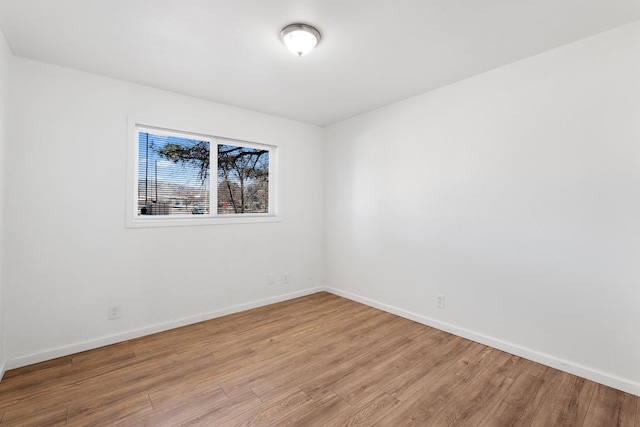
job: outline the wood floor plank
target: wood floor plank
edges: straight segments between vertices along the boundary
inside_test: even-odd
[[[360,347],[354,346],[349,346],[347,342],[337,343],[333,341],[323,346],[315,346],[299,353],[299,358],[303,363],[290,364],[286,362],[282,364],[278,364],[272,371],[263,376],[252,381],[250,387],[262,400],[270,400],[279,389],[284,388],[289,388],[293,385],[301,384],[307,380],[316,376],[340,364],[356,358],[362,351]]]
[[[504,397],[508,389],[514,380],[500,375],[496,375],[485,369],[466,387],[457,394],[452,401],[447,404],[443,410],[439,412],[433,420],[431,425],[457,425],[471,427],[477,427],[480,422],[487,416],[491,409],[500,398]]]
[[[411,341],[401,335],[389,337],[389,339],[378,342],[367,352],[361,353],[357,356],[334,367],[326,370],[320,374],[300,384],[300,388],[313,398],[317,398],[329,393],[333,393],[331,389],[332,384],[354,371],[362,367],[363,365],[379,359],[393,349]]]
[[[252,388],[260,395],[274,385],[283,384],[293,380],[301,383],[304,379],[312,377],[319,373],[324,372],[329,368],[356,358],[364,352],[372,344],[352,340],[345,336],[341,336],[325,341],[320,341],[307,346],[297,354],[296,360],[278,360],[285,363],[277,363],[272,372],[253,383]]]
[[[313,400],[307,395],[299,389],[295,388],[280,394],[280,397],[268,402],[265,402],[237,416],[223,424],[218,424],[219,427],[232,427],[265,425],[277,423],[294,411],[301,407],[313,404]]]
[[[122,366],[96,376],[88,375],[84,372],[78,372],[76,382],[69,382],[69,377],[57,387],[55,381],[52,386],[44,387],[44,392],[34,393],[31,398],[27,397],[13,406],[17,408],[25,408],[36,406],[43,408],[55,408],[62,405],[67,406],[73,404],[78,404],[86,401],[106,399],[113,401],[117,401],[145,390],[155,384],[162,384],[173,379],[181,379],[185,370],[190,369],[191,365],[181,365],[176,363],[176,359],[172,357],[153,358],[151,364],[146,361],[136,361],[126,366]]]
[[[71,358],[64,358],[52,365],[44,364],[37,364],[42,367],[42,371],[36,368],[28,367],[17,369],[13,371],[8,371],[3,379],[0,383],[0,408],[6,408],[18,404],[23,401],[32,399],[34,395],[43,394],[48,394],[60,388],[60,384],[65,378],[69,378],[72,371],[72,367]]]
[[[435,378],[442,374],[451,365],[457,363],[460,355],[467,354],[468,349],[473,347],[479,349],[481,348],[476,344],[458,337],[450,336],[451,339],[444,341],[439,345],[434,347],[426,353],[424,359],[397,376],[393,379],[382,386],[381,389],[400,401],[405,401],[427,385]]]
[[[116,401],[142,392],[156,384],[161,384],[165,382],[182,378],[182,372],[190,368],[185,364],[178,363],[174,353],[165,357],[152,359],[152,364],[147,361],[137,361],[97,376],[80,376],[76,383],[68,384],[61,390],[59,395],[41,396],[38,401],[42,406],[47,405],[57,400],[66,405],[87,401],[105,399]]]
[[[592,427],[607,425],[613,427],[634,427],[635,423],[637,402],[637,398],[631,395],[619,392],[603,385],[597,384],[586,415],[585,426]]]
[[[489,370],[498,374],[501,374],[513,379],[517,378],[524,373],[536,377],[543,377],[549,368],[543,365],[517,356],[509,355],[510,357],[506,365],[500,365],[496,363],[488,368]]]
[[[458,359],[442,368],[429,371],[422,377],[420,382],[421,388],[415,392],[412,396],[400,404],[386,416],[376,425],[385,426],[415,426],[428,425],[429,420],[436,416],[466,385],[483,371],[497,355],[497,351],[475,343],[469,352],[463,354],[463,358]]]
[[[0,427],[15,425],[111,425],[146,426],[212,425],[219,426],[254,425],[290,425],[437,426],[441,425],[494,426],[510,425],[559,426],[640,426],[640,398],[629,395],[400,317],[323,292],[80,353],[9,371],[0,384]]]
[[[254,408],[262,403],[258,397],[250,391],[245,394],[232,397],[213,405],[209,402],[203,402],[196,413],[186,415],[182,407],[180,411],[174,413],[174,418],[170,419],[163,417],[162,422],[157,425],[163,426],[192,425],[211,426],[226,423],[238,415]],[[153,419],[149,425],[156,425],[156,423]]]
[[[3,379],[7,379],[19,376],[24,382],[33,375],[39,377],[47,373],[49,369],[54,369],[68,367],[72,366],[72,360],[74,356],[70,355],[30,365],[5,372]]]
[[[91,369],[107,367],[113,364],[118,364],[124,361],[128,361],[135,358],[135,355],[131,347],[128,342],[125,343],[117,344],[104,347],[89,351],[86,351],[72,356],[71,359],[72,366],[74,370],[91,370]]]
[[[285,417],[277,422],[266,425],[275,427],[298,426],[312,427],[316,426],[320,427],[325,425],[327,421],[333,418],[342,412],[349,409],[351,406],[341,398],[332,393],[315,400],[313,405],[306,405],[291,412]]]
[[[78,426],[106,426],[122,424],[133,418],[142,414],[150,414],[154,409],[149,399],[148,394],[143,392],[114,401],[106,399],[98,401],[86,402],[76,405],[69,405],[67,413],[67,425]]]
[[[251,388],[264,399],[264,393],[274,388],[278,388],[293,379],[307,378],[315,372],[327,370],[326,364],[332,365],[357,356],[358,341],[354,341],[343,335],[335,339],[316,341],[313,345],[309,345],[294,352],[288,352],[291,357],[286,358],[280,357],[274,358],[261,372],[257,373],[253,370],[248,370],[243,381],[250,384]],[[223,383],[223,388],[229,392],[230,383]],[[234,377],[234,381],[243,380],[237,373]]]
[[[397,405],[400,404],[398,400],[383,392],[379,391],[375,391],[362,400],[350,410],[340,412],[337,416],[325,423],[326,427],[351,426],[361,426],[366,427],[374,425],[378,421]]]
[[[128,420],[127,426],[153,426],[172,427],[182,425],[216,425],[215,421],[217,416],[222,417],[234,412],[241,413],[260,404],[260,400],[253,393],[249,393],[229,398],[220,389],[210,395],[203,395],[182,401],[177,405],[170,405],[162,408],[156,409],[150,413],[141,415]]]
[[[200,378],[200,381],[196,383],[185,383],[181,381],[176,387],[160,387],[148,393],[149,399],[155,411],[164,411],[178,407],[196,401],[206,401],[215,402],[228,399],[228,397],[215,381],[212,381],[205,378]]]
[[[10,410],[6,411],[0,423],[1,427],[14,427],[23,426],[27,427],[36,426],[59,426],[66,425],[67,417],[67,409],[66,407],[51,409],[46,408],[32,407],[34,408],[23,409],[14,411]]]
[[[366,394],[368,390],[379,387],[395,378],[403,372],[422,360],[425,354],[430,348],[432,344],[430,342],[409,340],[409,341],[398,346],[388,353],[384,359],[374,360],[368,363],[364,364],[354,371],[346,375],[331,386],[332,391],[351,404],[355,403]]]
[[[549,389],[547,394],[531,424],[533,426],[540,427],[544,427],[552,425],[556,426],[580,426],[584,425],[587,413],[596,384],[581,378],[562,372],[556,371],[551,373],[554,375],[553,384]]]
[[[511,426],[524,426],[531,425],[532,421],[539,409],[545,396],[543,389],[547,384],[543,378],[525,373],[513,379],[513,384],[509,387],[504,397],[498,401],[496,405],[490,410],[490,416],[488,416],[478,424],[478,427]]]

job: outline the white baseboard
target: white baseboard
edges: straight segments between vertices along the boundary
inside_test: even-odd
[[[1,381],[3,377],[5,372],[6,372],[6,363],[3,361],[0,365],[0,381]]]
[[[324,287],[325,291],[402,317],[468,339],[550,367],[602,384],[633,395],[640,396],[640,383],[621,378],[602,371],[584,366],[524,347],[488,336],[463,328],[386,304],[364,297],[329,287]]]
[[[13,369],[97,348],[180,327],[251,309],[268,305],[324,291],[323,287],[316,287],[249,302],[217,310],[162,323],[82,342],[72,344],[8,360],[2,367],[2,374],[6,370]]]

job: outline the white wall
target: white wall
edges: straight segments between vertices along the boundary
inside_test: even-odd
[[[510,65],[331,126],[326,130],[327,252],[327,284],[340,293],[625,390],[640,394],[640,221],[640,22],[635,23]],[[436,309],[436,294],[446,296],[446,309]]]
[[[0,30],[0,380],[4,372],[6,359],[5,354],[4,300],[5,273],[4,260],[5,243],[4,234],[5,225],[4,220],[4,197],[5,165],[4,158],[5,148],[7,144],[7,125],[9,114],[9,87],[11,52],[7,44],[4,34]]]
[[[133,336],[308,292],[322,281],[324,252],[324,228],[322,128],[27,60],[16,58],[12,96],[11,143],[6,149],[7,168],[6,217],[6,303],[5,323],[7,362],[11,368]],[[129,115],[210,131],[215,135],[271,144],[279,146],[280,207],[281,222],[273,223],[130,229],[125,228],[127,121]],[[122,319],[107,321],[108,304],[122,305]],[[267,287],[266,274],[276,274],[276,285]],[[284,271],[292,276],[289,285],[281,284]]]

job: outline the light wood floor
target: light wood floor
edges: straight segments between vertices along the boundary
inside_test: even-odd
[[[640,398],[591,382],[327,293],[317,294],[118,344],[7,372],[0,386],[0,426],[26,425],[33,426],[78,425],[174,426],[179,425],[234,426],[238,425],[273,426],[328,426],[351,425],[374,426],[592,426],[640,426]]]

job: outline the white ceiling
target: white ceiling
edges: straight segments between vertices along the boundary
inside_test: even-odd
[[[326,125],[639,19],[640,0],[20,0],[0,0],[0,24],[15,55],[25,57],[319,125]],[[312,53],[300,59],[289,53],[280,42],[279,31],[286,25],[295,22],[309,23],[322,31],[322,41]]]

